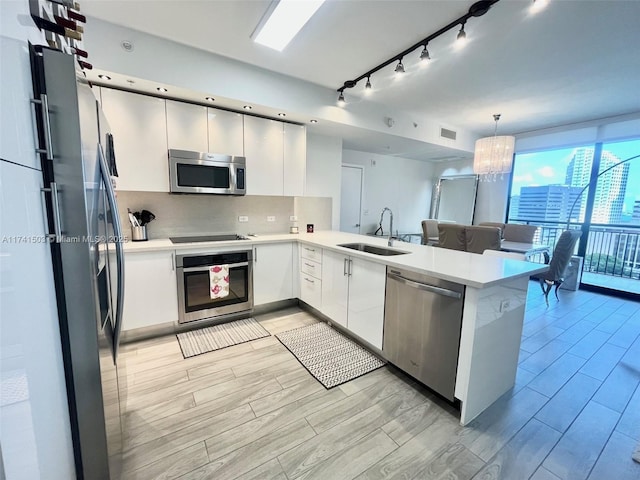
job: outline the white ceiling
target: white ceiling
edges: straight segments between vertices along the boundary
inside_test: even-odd
[[[417,68],[420,49],[403,60],[408,72],[401,81],[394,80],[390,66],[372,77],[375,102],[394,106],[417,115],[424,115],[483,135],[493,133],[492,113],[501,113],[500,133],[511,134],[640,111],[640,27],[640,0],[552,0],[546,9],[534,15],[529,10],[532,0],[501,0],[483,17],[469,19],[466,28],[469,44],[457,52],[452,46],[457,28],[432,42],[429,47],[433,61],[425,68]],[[431,0],[328,0],[284,51],[277,52],[252,42],[250,36],[270,2],[266,0],[199,1],[105,0],[86,0],[81,6],[88,15],[331,88],[339,88],[345,80],[356,77],[425,37],[465,13],[473,1]],[[345,92],[348,100],[358,94],[363,84]]]

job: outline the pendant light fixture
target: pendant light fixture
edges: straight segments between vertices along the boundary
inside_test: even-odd
[[[474,173],[480,175],[481,181],[495,181],[499,173],[503,179],[504,174],[510,172],[512,167],[515,143],[515,137],[511,136],[497,136],[497,130],[498,122],[501,116],[500,114],[493,114],[495,125],[494,136],[478,139],[475,144],[474,160],[473,167]]]

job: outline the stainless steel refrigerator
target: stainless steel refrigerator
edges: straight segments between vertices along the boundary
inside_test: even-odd
[[[114,150],[114,140],[91,87],[73,56],[43,47],[30,47],[40,150],[45,188],[43,192],[47,209],[61,337],[77,478],[91,480],[120,478],[122,431],[120,405],[122,400],[118,382],[117,356],[122,318],[124,287],[124,262],[122,246],[122,233],[111,176],[117,175]]]

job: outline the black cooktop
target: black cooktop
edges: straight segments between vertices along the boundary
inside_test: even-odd
[[[247,238],[243,236],[235,234],[226,234],[224,235],[213,235],[199,236],[177,237],[170,237],[170,241],[173,243],[186,243],[203,242],[224,241],[243,240],[247,240]]]

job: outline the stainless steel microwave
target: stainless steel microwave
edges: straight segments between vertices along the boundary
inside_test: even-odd
[[[246,161],[245,157],[169,149],[169,163],[170,193],[192,193],[234,195],[246,195]]]

